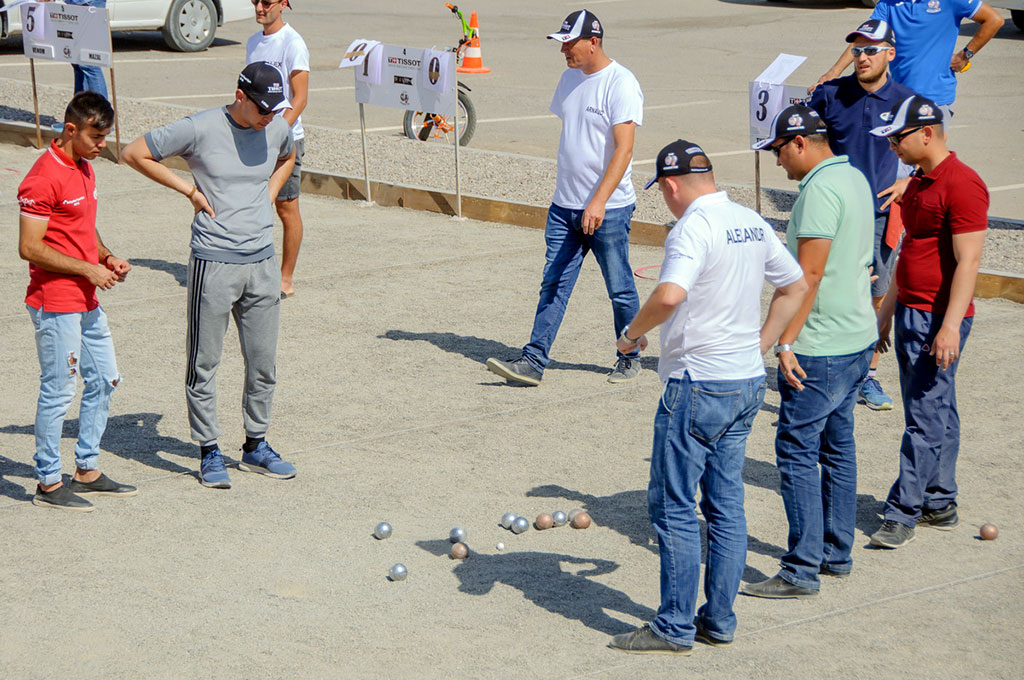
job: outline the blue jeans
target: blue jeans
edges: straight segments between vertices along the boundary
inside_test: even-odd
[[[102,69],[97,66],[72,64],[74,75],[74,92],[91,91],[101,94],[104,98],[109,99],[106,85]],[[65,0],[66,4],[94,6],[102,8],[106,7],[106,0]]]
[[[851,553],[856,519],[856,449],[854,435],[854,408],[874,351],[873,345],[853,354],[834,356],[795,355],[808,377],[801,379],[804,389],[799,391],[790,386],[779,370],[778,381],[781,400],[776,442],[777,465],[781,478],[781,490],[789,526],[788,550],[781,559],[779,577],[793,585],[813,589],[819,589],[819,571],[822,566],[839,573],[849,573],[852,569]]]
[[[76,392],[76,376],[80,372],[84,385],[80,409],[78,441],[75,449],[76,467],[85,470],[96,470],[100,442],[106,426],[111,396],[120,378],[117,370],[112,339],[102,307],[83,313],[62,313],[46,312],[27,306],[35,331],[37,353],[41,370],[39,395],[35,422],[36,476],[40,484],[54,484],[61,480],[60,444],[64,419]]]
[[[956,402],[955,379],[959,358],[946,370],[941,370],[929,352],[929,345],[942,325],[943,316],[896,304],[894,346],[898,363],[905,419],[905,431],[901,442],[899,475],[889,493],[884,510],[884,517],[913,528],[924,509],[932,510],[945,507],[957,497],[955,474],[960,438],[960,422]],[[961,356],[973,323],[973,316],[961,321],[959,352]]]
[[[607,210],[602,225],[591,235],[585,235],[581,229],[582,210],[571,210],[552,204],[549,208],[545,232],[547,248],[539,300],[530,341],[523,349],[522,356],[536,370],[543,372],[550,360],[549,353],[561,323],[568,301],[577,279],[584,257],[592,249],[603,274],[608,294],[613,306],[614,324],[614,340],[639,311],[639,299],[628,257],[630,224],[635,205]],[[636,357],[639,351],[634,351],[625,356]]]
[[[747,541],[742,473],[745,459],[746,440],[766,390],[764,375],[745,380],[693,381],[687,376],[667,381],[655,419],[648,501],[649,515],[659,540],[661,604],[651,627],[661,637],[681,645],[692,646],[695,634],[694,615],[700,579],[701,541],[695,501],[698,485],[702,493],[701,510],[707,523],[708,551],[704,582],[705,603],[697,614],[702,628],[718,640],[732,640],[737,624],[733,606],[745,564]]]

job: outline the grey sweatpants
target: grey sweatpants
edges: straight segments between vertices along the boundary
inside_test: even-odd
[[[189,262],[187,291],[186,396],[192,439],[203,445],[215,443],[220,434],[216,410],[216,373],[220,362],[230,314],[234,317],[245,365],[245,385],[242,403],[245,432],[250,437],[263,437],[267,432],[276,380],[276,350],[278,337],[280,301],[280,273],[275,256],[250,264],[233,264],[202,260],[192,256]]]

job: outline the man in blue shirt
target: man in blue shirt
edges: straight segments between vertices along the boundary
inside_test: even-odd
[[[873,273],[877,278],[871,283],[871,293],[876,310],[887,291],[895,261],[895,252],[885,241],[889,212],[885,199],[877,196],[896,181],[899,162],[887,140],[871,135],[869,130],[889,121],[889,113],[896,104],[913,95],[913,91],[888,76],[888,68],[897,53],[897,39],[886,21],[871,19],[846,36],[855,62],[855,73],[828,82],[815,89],[809,106],[817,111],[828,127],[829,144],[834,154],[848,156],[851,164],[866,176],[874,194],[874,226]],[[892,410],[893,400],[884,392],[875,375],[880,355],[875,353],[866,378],[860,389],[859,400],[873,410]]]
[[[956,74],[964,71],[972,58],[1002,27],[1004,20],[995,10],[980,0],[879,0],[870,18],[887,22],[899,38],[899,49],[892,64],[892,76],[899,82],[921,95],[932,100],[944,110],[944,119],[949,121],[956,92]],[[980,24],[978,31],[961,51],[954,52],[961,22],[966,17]],[[819,79],[818,84],[837,78],[854,60],[848,47],[833,67]]]

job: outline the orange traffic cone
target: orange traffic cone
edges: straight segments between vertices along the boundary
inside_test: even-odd
[[[471,13],[471,17],[469,25],[473,33],[469,46],[467,47],[462,65],[457,68],[457,72],[462,73],[472,73],[477,74],[490,73],[491,69],[487,68],[483,65],[477,13],[475,11]]]

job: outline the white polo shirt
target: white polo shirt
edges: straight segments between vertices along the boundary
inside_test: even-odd
[[[568,69],[563,72],[550,105],[550,111],[563,120],[559,145],[556,187],[553,203],[563,208],[577,210],[585,209],[603,178],[614,151],[613,125],[630,122],[642,126],[643,112],[643,96],[638,81],[630,71],[613,60],[608,66],[588,76],[579,69]],[[605,205],[608,209],[625,207],[636,202],[636,194],[631,180],[632,166],[630,162],[622,179]]]
[[[753,378],[765,373],[760,349],[761,293],[765,279],[778,288],[795,283],[803,276],[802,269],[770,226],[755,212],[730,201],[724,191],[699,197],[691,204],[668,235],[659,283],[673,283],[687,291],[687,296],[661,330],[661,354],[658,373],[662,381],[682,377],[688,370],[691,380],[737,380]]]
[[[287,23],[281,29],[271,35],[264,35],[262,31],[255,33],[248,39],[246,47],[246,65],[259,61],[269,63],[277,68],[283,75],[285,80],[283,84],[285,97],[290,101],[292,97],[291,82],[291,73],[295,71],[310,71],[310,53],[301,35]],[[292,127],[293,137],[296,141],[305,137],[300,115]]]

